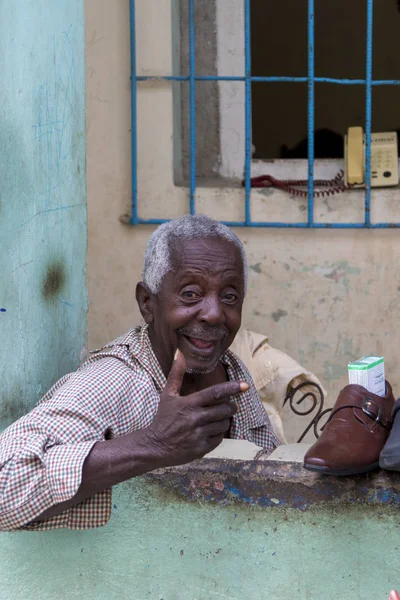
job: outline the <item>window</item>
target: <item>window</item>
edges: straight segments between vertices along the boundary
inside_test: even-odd
[[[251,7],[252,42],[252,76],[264,75],[301,77],[307,73],[307,2],[303,0],[281,0],[277,2],[265,2],[261,0],[252,0]],[[252,101],[254,157],[258,159],[284,158],[307,159],[307,83],[300,83],[254,83]],[[365,78],[367,13],[365,0],[316,0],[315,5],[315,77],[345,78],[351,80]],[[338,85],[326,83],[317,83],[315,89],[315,141],[314,154],[316,159],[343,158],[343,138],[349,126],[356,125],[364,126],[365,117],[365,90],[363,85]],[[400,29],[400,12],[395,0],[382,0],[374,3],[373,58],[373,78],[380,80],[398,79],[400,72],[400,57],[397,40]],[[400,86],[383,86],[373,89],[372,116],[372,131],[396,131],[400,126],[400,118],[398,108],[400,104]]]
[[[221,2],[209,0],[171,0],[174,29],[174,61],[172,75],[164,78],[173,81],[175,113],[175,182],[190,186],[190,211],[195,212],[195,191],[197,186],[239,186],[245,181],[245,220],[236,225],[249,225],[311,227],[370,227],[371,187],[366,185],[364,223],[315,223],[314,213],[315,179],[332,179],[343,166],[343,139],[348,126],[363,125],[366,132],[366,175],[370,172],[370,131],[397,131],[397,108],[400,98],[399,80],[394,79],[400,71],[400,57],[396,49],[397,29],[400,25],[400,13],[396,0],[352,0],[282,0],[278,3],[261,0],[233,0]],[[283,179],[308,180],[307,220],[303,222],[264,221],[253,223],[251,212],[251,178],[266,174]],[[134,94],[136,82],[152,76],[137,77],[133,68]],[[359,201],[361,193],[351,190],[350,195]],[[396,223],[374,223],[380,227],[392,227]],[[138,222],[135,207],[133,222]],[[131,0],[133,13],[135,1]],[[339,185],[337,191],[345,191]]]

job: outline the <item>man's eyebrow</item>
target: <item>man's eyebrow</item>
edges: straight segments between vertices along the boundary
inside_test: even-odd
[[[196,267],[185,267],[180,270],[176,271],[176,276],[180,278],[181,279],[188,278],[199,275],[203,277],[207,277],[207,267],[200,267],[196,266]]]
[[[206,282],[209,278],[206,273],[200,273],[196,274],[192,273],[186,273],[176,278],[176,285],[181,288],[187,285],[202,285],[205,280]],[[225,270],[218,274],[217,277],[221,283],[221,287],[231,287],[239,290],[243,283],[243,277],[239,274],[226,272]]]
[[[233,269],[225,269],[222,271],[222,275],[227,278],[229,277],[232,278],[240,280],[243,279],[243,274],[241,273],[236,269],[232,268]]]
[[[210,277],[207,266],[203,268],[199,267],[190,267],[190,269],[180,272],[176,272],[176,276],[180,279],[190,278],[196,276],[200,276],[205,279]],[[229,277],[240,280],[243,276],[234,269],[221,268],[221,271],[217,275],[221,277],[227,278]]]

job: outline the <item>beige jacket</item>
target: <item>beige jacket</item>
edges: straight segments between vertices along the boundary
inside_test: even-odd
[[[288,392],[293,388],[306,381],[311,381],[320,385],[326,398],[326,392],[317,377],[303,367],[288,355],[274,348],[269,345],[267,336],[241,328],[236,337],[230,349],[240,357],[252,375],[258,393],[268,414],[275,433],[283,443],[294,443],[310,421],[312,417],[300,417],[291,412],[289,406],[283,407],[283,402]],[[302,390],[302,394],[312,390],[306,386]]]

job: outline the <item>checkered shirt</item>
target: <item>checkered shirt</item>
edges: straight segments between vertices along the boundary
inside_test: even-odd
[[[65,376],[56,383],[31,412],[10,426],[0,437],[0,532],[20,529],[43,530],[66,527],[73,529],[87,529],[105,525],[109,519],[112,505],[111,489],[105,489],[59,515],[40,522],[34,520],[53,505],[67,501],[74,497],[80,487],[84,462],[94,444],[149,426],[157,411],[161,393],[167,381],[152,350],[146,325],[131,330],[124,336],[91,353],[88,360],[75,372]],[[250,383],[250,389],[236,398],[238,412],[233,418],[230,434],[231,438],[248,440],[270,452],[279,444],[246,367],[232,352],[227,351],[220,360],[226,365],[229,380],[244,380]]]

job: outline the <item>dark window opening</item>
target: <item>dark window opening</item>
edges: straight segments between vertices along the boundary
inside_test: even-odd
[[[277,2],[266,2],[262,0],[251,0],[252,53],[252,76],[284,76],[303,77],[307,75],[307,0],[281,0]],[[307,158],[307,83],[253,83],[252,116],[254,158],[261,159],[294,158]],[[361,0],[316,0],[315,13],[315,77],[321,77],[365,79],[366,2]],[[365,127],[365,87],[361,85],[341,85],[317,83],[315,89],[315,158],[343,158],[343,139],[348,127],[357,125]],[[400,79],[400,53],[397,48],[400,31],[400,10],[398,0],[379,0],[374,7],[373,79]],[[400,86],[383,86],[373,89],[373,106],[372,131],[400,131]]]

